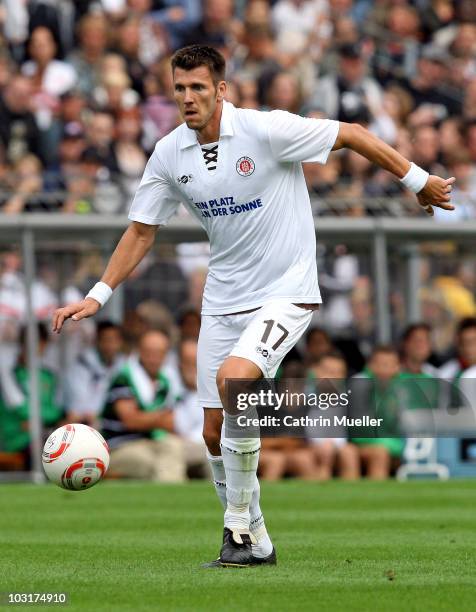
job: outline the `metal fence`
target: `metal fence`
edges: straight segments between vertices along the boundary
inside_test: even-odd
[[[368,254],[372,261],[377,319],[378,340],[382,342],[389,342],[391,331],[391,314],[389,298],[389,255],[397,255],[404,273],[407,323],[419,318],[418,292],[420,281],[420,243],[453,240],[468,253],[474,253],[476,241],[476,220],[440,225],[430,218],[352,217],[322,217],[315,219],[316,240],[330,244],[346,244],[356,252]],[[22,250],[27,300],[27,342],[31,400],[30,411],[30,425],[33,464],[30,476],[34,482],[43,482],[41,463],[41,426],[38,385],[37,329],[35,323],[31,291],[36,272],[37,251],[47,244],[49,249],[62,253],[75,249],[75,245],[86,242],[100,247],[103,252],[110,253],[128,223],[126,216],[90,215],[71,215],[47,213],[4,216],[0,216],[0,248],[7,248],[19,244]],[[192,217],[173,218],[168,226],[160,228],[158,235],[159,242],[177,243],[205,241],[207,237],[204,231]],[[121,307],[121,289],[115,292],[109,307],[118,314]]]

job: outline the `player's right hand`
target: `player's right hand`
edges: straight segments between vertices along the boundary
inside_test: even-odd
[[[80,302],[69,305],[58,309],[54,312],[52,322],[52,331],[58,333],[60,332],[65,321],[70,318],[76,321],[93,316],[97,313],[100,308],[99,302],[92,298],[86,298]]]

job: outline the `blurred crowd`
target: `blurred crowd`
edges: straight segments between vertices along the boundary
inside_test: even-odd
[[[200,325],[200,312],[191,306],[183,310],[175,320],[167,309],[157,304],[132,313],[123,326],[104,319],[95,324],[88,342],[79,341],[78,333],[85,334],[85,322],[67,325],[69,354],[62,354],[57,337],[52,337],[45,323],[38,324],[39,400],[45,438],[57,426],[69,422],[82,422],[98,428],[107,439],[111,452],[110,478],[130,478],[164,482],[182,482],[189,478],[209,477],[205,446],[202,439],[203,411],[197,399],[197,343]],[[465,397],[473,397],[476,377],[476,316],[461,319],[455,331],[452,344],[443,361],[432,340],[432,329],[427,322],[419,322],[406,327],[395,344],[358,343],[358,336],[331,335],[322,327],[313,324],[299,344],[286,357],[277,374],[277,384],[304,384],[307,392],[318,393],[347,389],[349,381],[358,380],[360,412],[384,418],[384,428],[371,428],[367,435],[343,428],[338,437],[329,437],[329,432],[296,427],[281,436],[263,437],[259,471],[262,478],[274,481],[287,476],[319,481],[335,477],[354,480],[359,478],[386,479],[404,462],[406,438],[398,435],[398,423],[403,410],[440,407],[438,395],[445,389],[433,386],[415,390],[414,381],[439,385],[442,379]],[[3,350],[0,371],[0,470],[27,470],[31,464],[29,426],[30,376],[27,364],[26,328],[22,326],[16,350],[9,356]],[[294,415],[295,404],[282,407],[280,415]],[[362,392],[362,380],[372,384]],[[460,407],[459,396],[455,397],[454,407]]]
[[[193,42],[215,45],[228,59],[228,99],[237,106],[262,109],[282,109],[312,117],[326,117],[363,124],[428,171],[456,176],[455,213],[437,212],[436,221],[476,219],[476,10],[473,0],[9,0],[0,1],[0,211],[5,215],[24,212],[125,213],[156,141],[179,125],[168,59],[175,49]],[[48,333],[49,319],[57,306],[81,298],[101,275],[105,264],[103,250],[57,256],[40,253],[31,304],[39,327],[41,409],[45,433],[64,421],[86,421],[104,431],[112,450],[111,476],[177,481],[208,474],[201,434],[202,410],[196,403],[196,351],[202,294],[209,254],[207,244],[158,245],[135,270],[121,292],[121,325],[106,320],[69,323],[60,337]],[[371,262],[340,244],[331,248],[320,243],[317,253],[324,307],[316,314],[308,335],[283,364],[281,376],[308,380],[362,376],[386,384],[410,373],[417,376],[438,375],[454,380],[474,377],[476,362],[476,269],[473,252],[462,256],[456,244],[422,244],[418,302],[424,324],[408,329],[402,264],[390,258],[391,346],[378,346]],[[28,313],[21,257],[15,249],[0,252],[0,470],[29,467],[28,396],[29,375],[26,367],[25,330]],[[259,467],[263,478],[291,476],[313,479],[389,476],[403,459],[404,441],[390,437],[384,442],[349,436],[335,439],[310,437],[265,439]],[[317,215],[419,214],[413,197],[402,191],[399,183],[354,153],[343,151],[332,154],[327,165],[305,164],[305,173]]]
[[[3,0],[0,4],[0,210],[5,214],[34,211],[124,213],[128,206],[155,143],[180,123],[174,101],[169,59],[174,50],[191,42],[215,45],[228,59],[228,99],[237,106],[262,109],[282,109],[308,116],[362,123],[405,155],[429,171],[458,178],[453,195],[458,211],[436,217],[447,221],[476,217],[476,13],[473,0],[82,0]],[[393,178],[350,151],[332,155],[327,166],[306,165],[308,187],[316,197],[316,213],[349,215],[417,213],[413,204],[401,207],[406,195]],[[387,199],[374,205],[368,201],[378,197]]]

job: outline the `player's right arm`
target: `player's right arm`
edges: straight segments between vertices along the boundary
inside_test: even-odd
[[[143,258],[153,245],[158,225],[150,225],[133,221],[124,233],[116,247],[100,281],[112,290],[125,280]],[[70,318],[76,321],[95,315],[101,307],[101,302],[91,297],[87,297],[82,301],[65,306],[56,310],[53,316],[52,327],[53,331],[59,333],[65,321]]]

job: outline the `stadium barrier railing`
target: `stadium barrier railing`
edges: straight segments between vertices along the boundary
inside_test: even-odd
[[[316,217],[314,221],[317,239],[328,244],[346,244],[357,252],[367,253],[372,258],[378,338],[379,342],[388,342],[391,336],[391,317],[389,293],[389,254],[398,249],[402,256],[405,269],[408,322],[417,320],[419,313],[418,291],[420,287],[419,263],[420,257],[419,242],[455,241],[469,252],[473,252],[476,238],[476,220],[461,221],[448,224],[438,223],[430,218],[370,217]],[[74,249],[78,242],[98,245],[112,252],[115,243],[129,223],[125,215],[75,215],[51,213],[32,213],[17,215],[0,215],[0,250],[5,250],[19,245],[22,251],[26,294],[28,365],[30,372],[30,431],[32,435],[32,469],[29,476],[33,482],[43,482],[44,478],[41,466],[41,427],[38,386],[37,330],[34,317],[31,291],[36,274],[36,258],[38,249],[46,243],[50,249],[62,252]],[[172,218],[168,225],[160,229],[158,241],[170,243],[198,242],[207,240],[206,234],[195,219],[189,216]]]

